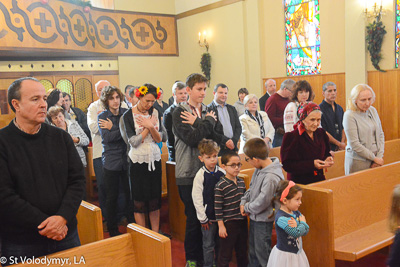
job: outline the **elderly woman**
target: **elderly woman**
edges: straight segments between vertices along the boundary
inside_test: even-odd
[[[348,101],[347,110],[344,114],[343,125],[347,139],[347,143],[345,155],[345,174],[347,174],[370,168],[381,166],[384,164],[383,158],[384,152],[384,135],[379,116],[376,110],[372,105],[375,100],[375,94],[371,87],[365,84],[358,84],[351,90],[350,97]]]
[[[297,113],[299,117],[299,121],[294,126],[294,130],[285,134],[283,138],[281,149],[281,158],[283,167],[288,174],[287,179],[300,184],[308,184],[324,180],[325,178],[323,169],[331,167],[333,164],[333,159],[330,153],[330,149],[329,138],[324,129],[319,128],[322,114],[319,106],[314,103],[310,102],[301,107]]]
[[[308,82],[304,80],[300,80],[295,83],[293,87],[293,93],[291,98],[292,102],[287,105],[284,111],[284,126],[285,132],[289,132],[293,131],[293,127],[296,122],[297,124],[298,120],[297,111],[299,106],[304,104],[312,99],[313,93],[311,86]]]
[[[249,93],[247,89],[245,88],[240,88],[238,91],[238,96],[239,100],[236,102],[235,102],[233,106],[234,106],[238,114],[238,118],[239,117],[245,113],[244,99]]]
[[[86,157],[83,148],[89,144],[89,139],[83,130],[76,121],[65,119],[64,114],[64,110],[62,107],[54,106],[48,110],[47,116],[49,121],[55,126],[64,130],[70,134],[73,141],[80,157],[84,167],[88,166],[87,165]]]
[[[275,130],[266,112],[262,111],[257,111],[258,105],[258,100],[257,96],[253,94],[250,94],[245,97],[243,102],[245,107],[245,112],[239,119],[241,124],[242,130],[240,145],[239,153],[243,153],[243,149],[246,142],[250,139],[255,137],[262,138],[270,147],[274,138]]]

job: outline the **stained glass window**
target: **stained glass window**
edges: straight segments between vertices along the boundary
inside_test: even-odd
[[[320,29],[319,6],[319,0],[284,0],[285,15],[286,51],[287,76],[318,74],[321,72],[320,43]]]
[[[400,0],[397,0],[396,3],[396,33],[395,42],[396,56],[396,68],[400,67],[399,66],[399,62],[400,44],[399,45],[400,39]]]

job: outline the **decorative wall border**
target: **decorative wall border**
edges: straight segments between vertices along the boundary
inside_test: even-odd
[[[111,55],[162,55],[177,56],[178,52],[176,28],[176,20],[174,15],[155,14],[107,10],[95,8],[87,9],[60,1],[49,1],[51,2],[32,0],[1,0],[0,5],[0,50],[38,48],[42,50],[64,50],[73,55],[73,51],[80,51],[92,53]]]

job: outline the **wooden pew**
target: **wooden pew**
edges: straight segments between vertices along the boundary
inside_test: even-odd
[[[330,179],[342,176],[346,175],[345,174],[344,169],[345,155],[345,151],[336,151],[338,152],[334,152],[334,157],[335,165],[328,169],[328,170],[325,174],[326,179]],[[385,144],[384,162],[387,164],[395,162],[400,161],[400,139],[396,139],[394,140],[386,141]]]
[[[168,196],[169,218],[169,224],[172,237],[178,240],[183,242],[185,238],[186,219],[185,212],[185,207],[179,196],[178,187],[176,184],[175,171],[175,162],[168,161],[166,164],[166,168],[168,191]]]
[[[168,153],[164,153],[162,154],[161,155],[162,173],[162,197],[166,197],[168,193],[167,177],[166,168],[166,163],[168,160]]]
[[[171,247],[170,240],[166,237],[150,230],[135,224],[130,224],[127,228],[128,233],[121,235],[63,251],[46,256],[48,260],[53,259],[68,258],[70,263],[64,265],[81,265],[93,267],[123,266],[142,267],[154,266],[167,267],[172,267],[171,252]],[[32,266],[32,264],[25,263],[17,266]],[[48,266],[47,263],[35,265],[36,266]],[[62,264],[52,265],[53,266],[59,266]]]
[[[386,141],[385,144],[385,150],[383,160],[384,158],[384,163],[387,164],[395,162],[400,161],[400,139],[393,139],[395,140]]]
[[[96,176],[94,171],[93,160],[93,147],[88,147],[87,160],[87,167],[86,186],[86,194],[89,200],[94,198],[94,181],[96,181]]]
[[[304,187],[302,205],[300,209],[305,216],[310,226],[310,232],[304,238],[304,248],[311,266],[334,266],[334,259],[346,261],[355,261],[391,244],[393,240],[393,234],[388,232],[387,219],[389,212],[392,191],[395,185],[400,183],[400,161],[377,168],[371,169],[309,185]]]
[[[90,243],[104,239],[103,231],[102,216],[100,208],[83,200],[78,210],[77,216],[78,226],[77,226],[80,239],[82,245]]]

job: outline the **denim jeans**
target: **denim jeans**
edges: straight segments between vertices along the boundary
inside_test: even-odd
[[[201,225],[197,218],[196,210],[193,203],[192,196],[192,189],[193,185],[179,185],[178,188],[180,197],[182,201],[185,206],[186,224],[185,233],[185,239],[184,244],[186,260],[195,261],[199,263],[203,263],[202,238]]]
[[[69,231],[64,239],[60,241],[56,241],[45,237],[40,237],[30,242],[17,242],[13,240],[3,238],[2,243],[2,249],[1,254],[8,261],[5,263],[2,262],[3,266],[6,266],[18,263],[21,263],[21,259],[31,259],[43,256],[54,253],[71,248],[75,247],[80,246],[80,242],[77,229]]]
[[[115,235],[118,230],[118,223],[117,208],[120,189],[121,187],[124,188],[124,195],[129,196],[130,194],[129,181],[128,174],[126,170],[118,171],[114,171],[108,170],[103,168],[104,176],[104,182],[106,190],[107,197],[106,202],[106,214],[107,226],[111,236]],[[130,198],[129,197],[125,197],[126,202],[124,206],[129,207]]]
[[[274,147],[280,147],[282,143],[283,139],[283,135],[279,134],[280,133],[275,132],[274,139],[272,145]]]
[[[260,267],[258,266],[267,267],[268,260],[271,250],[271,239],[273,224],[273,222],[259,222],[251,220],[250,219],[249,240],[249,267]]]
[[[209,226],[209,230],[205,230],[202,226],[201,230],[202,232],[203,248],[203,252],[204,262],[203,267],[212,267],[214,262],[214,255],[218,254],[216,250],[215,252],[217,237],[218,239],[218,226],[217,222],[212,222]]]

